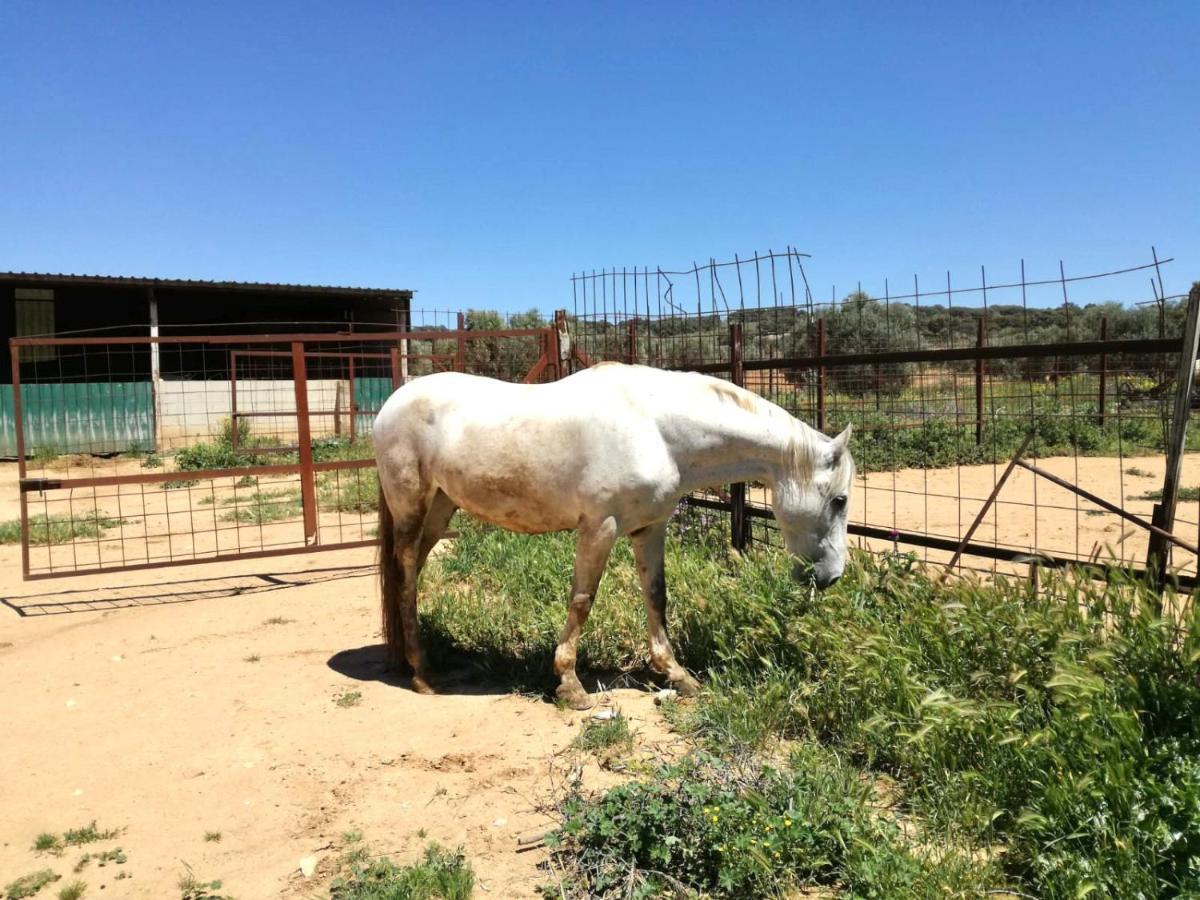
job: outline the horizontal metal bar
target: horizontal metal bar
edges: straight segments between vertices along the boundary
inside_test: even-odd
[[[63,479],[19,478],[19,490],[24,493],[111,486],[127,484],[149,484],[174,481],[211,480],[228,477],[285,475],[299,473],[301,466],[297,463],[259,466],[247,466],[224,469],[196,470],[180,470],[164,472]],[[352,460],[331,460],[314,463],[313,470],[320,472],[373,467],[377,463],[372,457]]]
[[[489,338],[512,337],[531,337],[545,334],[551,327],[533,329],[510,329],[433,332],[349,332],[296,334],[196,335],[145,336],[141,335],[102,337],[15,337],[9,339],[10,347],[37,346],[77,346],[127,344],[135,345],[166,344],[227,345],[275,343],[335,343],[358,342],[370,343],[408,341],[457,340],[460,334],[467,341]]]
[[[364,540],[325,545],[317,544],[268,550],[252,551],[186,559],[176,559],[164,561],[73,569],[63,569],[41,572],[32,572],[25,576],[25,580],[45,580],[53,578],[58,579],[69,577],[192,565],[200,565],[218,562],[230,562],[280,556],[378,546],[378,539]]]
[[[1182,348],[1182,338],[1169,339],[1142,339],[1036,344],[1026,344],[903,351],[890,351],[818,356],[812,355],[763,360],[745,360],[742,367],[747,371],[759,371],[775,369],[799,369],[861,365],[1037,358],[1122,354],[1162,354],[1179,353]],[[706,373],[731,372],[731,362],[721,362],[674,365],[665,368]]]

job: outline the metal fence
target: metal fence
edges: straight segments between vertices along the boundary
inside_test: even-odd
[[[1163,500],[1174,436],[1181,450],[1198,445],[1193,433],[1173,428],[1189,303],[1163,290],[1163,258],[1105,273],[1069,277],[1061,263],[1054,279],[1017,278],[990,281],[983,269],[976,284],[922,287],[917,278],[901,293],[885,281],[872,297],[858,285],[843,297],[814,300],[805,255],[791,250],[704,264],[680,272],[655,269],[605,270],[575,275],[572,338],[585,361],[618,360],[709,373],[747,387],[830,435],[852,423],[859,478],[852,500],[850,533],[867,550],[910,549],[930,563],[1025,574],[1040,566],[1087,565],[1162,572],[1167,563],[1183,587],[1196,584],[1200,515],[1195,489],[1181,493],[1168,518]],[[765,485],[736,486],[688,499],[690,526],[729,528],[734,545],[779,541]],[[1200,458],[1179,453],[1185,485],[1200,484]],[[1073,303],[1078,294],[1111,302]]]
[[[105,572],[366,546],[376,543],[377,482],[369,424],[388,394],[411,377],[450,369],[533,383],[560,377],[560,339],[566,318],[528,328],[466,327],[491,324],[458,314],[453,328],[347,334],[24,337],[12,340],[12,415],[19,481],[23,571],[26,578]],[[24,409],[48,397],[32,418]]]

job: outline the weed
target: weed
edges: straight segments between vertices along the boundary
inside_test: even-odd
[[[29,540],[32,545],[49,545],[66,543],[79,538],[100,538],[107,530],[126,524],[125,520],[113,518],[94,509],[75,515],[34,515],[29,518]],[[0,524],[0,544],[19,543],[21,539],[20,520],[10,520]]]
[[[177,883],[180,893],[180,900],[233,900],[233,898],[219,893],[222,888],[222,882],[218,880],[202,882],[196,878],[190,866],[185,861],[184,866],[185,872],[179,879]]]
[[[335,705],[342,708],[348,708],[356,706],[361,702],[362,696],[361,692],[357,691],[346,691],[341,693],[334,698]]]
[[[34,448],[32,455],[33,460],[43,467],[57,460],[61,454],[59,449],[52,445],[45,445]]]
[[[101,830],[97,828],[96,821],[92,820],[88,825],[66,831],[63,835],[63,843],[68,846],[79,846],[90,843],[112,839],[120,835],[122,829]]]
[[[474,875],[461,850],[449,851],[435,844],[429,844],[420,862],[407,866],[398,866],[386,857],[373,859],[362,853],[355,853],[342,859],[340,873],[330,887],[330,900],[469,900],[474,886]]]
[[[606,750],[612,748],[622,748],[629,749],[633,743],[633,735],[625,716],[619,713],[610,718],[601,720],[591,719],[587,720],[580,732],[573,741],[574,746],[580,749],[592,751]]]
[[[249,497],[236,497],[234,508],[222,515],[222,521],[248,523],[261,525],[296,517],[302,509],[299,490],[287,490],[285,491],[267,492],[257,491]]]
[[[1178,499],[1182,501],[1188,501],[1192,502],[1200,500],[1200,486],[1193,486],[1191,487],[1180,487],[1178,494]],[[1135,500],[1140,499],[1144,500],[1159,501],[1163,500],[1163,493],[1161,489],[1147,491],[1140,495],[1127,498]]]
[[[1131,466],[1125,469],[1125,474],[1136,477],[1142,477],[1149,478],[1154,477],[1153,474],[1136,466]]]
[[[58,893],[58,900],[79,900],[84,894],[86,890],[86,883],[80,880],[75,880],[61,888]]]
[[[21,900],[34,895],[47,885],[57,880],[61,877],[50,869],[42,869],[19,878],[7,884],[4,889],[5,900]]]
[[[63,847],[62,840],[57,834],[44,832],[37,835],[33,843],[33,850],[40,853],[46,853],[61,854]]]
[[[280,616],[275,616],[264,620],[263,625],[281,625],[293,623],[296,620]]]
[[[141,460],[141,467],[149,469],[154,468],[161,468],[163,465],[162,457],[156,452],[150,452]]]
[[[261,658],[259,654],[251,654],[244,657],[242,661],[249,663],[255,663],[259,662]]]
[[[204,842],[219,843],[222,839],[222,833],[219,831],[207,831],[204,835]]]

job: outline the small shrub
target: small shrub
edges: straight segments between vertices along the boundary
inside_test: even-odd
[[[407,866],[398,866],[386,857],[371,859],[361,847],[342,859],[342,871],[329,888],[331,900],[469,900],[474,887],[474,875],[461,850],[449,851],[435,844],[429,844],[420,862]]]
[[[362,696],[361,692],[357,691],[347,691],[341,693],[334,698],[335,705],[342,708],[348,708],[356,706],[361,702]]]
[[[207,831],[204,835],[204,842],[219,843],[222,839],[222,833],[219,831]]]
[[[61,877],[50,869],[46,868],[23,876],[5,885],[4,894],[5,900],[23,900],[36,894],[45,886],[57,880]]]
[[[79,900],[84,894],[86,890],[86,883],[80,880],[76,880],[61,888],[58,893],[58,900]]]
[[[61,838],[58,835],[53,833],[44,832],[37,835],[33,843],[33,851],[41,853],[52,853],[56,854],[61,853],[63,846]]]
[[[112,839],[120,835],[121,829],[99,830],[94,820],[87,825],[79,828],[66,831],[63,836],[63,843],[68,846],[79,846],[90,843]]]
[[[184,862],[185,872],[179,879],[177,884],[180,891],[180,900],[235,900],[231,897],[220,893],[223,885],[220,880],[202,882],[196,878],[193,871],[188,864]]]

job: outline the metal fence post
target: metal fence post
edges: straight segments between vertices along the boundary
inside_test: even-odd
[[[1173,414],[1166,455],[1166,468],[1162,491],[1162,502],[1154,507],[1153,524],[1167,532],[1172,531],[1174,523],[1197,360],[1200,343],[1200,287],[1194,286],[1189,294],[1184,332],[1179,361]],[[1146,567],[1154,586],[1160,588],[1165,584],[1167,571],[1170,563],[1170,544],[1161,536],[1152,534],[1149,541]]]
[[[628,364],[637,364],[637,323],[636,319],[630,319],[627,324],[628,334]]]
[[[465,372],[465,362],[466,340],[464,333],[466,329],[465,317],[464,313],[460,312],[457,315],[457,347],[455,359],[455,371],[460,372]]]
[[[976,445],[981,446],[983,442],[984,416],[984,360],[981,352],[976,358],[975,365]],[[985,320],[981,315],[977,320],[977,331],[976,346],[981,351],[985,345]]]
[[[824,365],[818,365],[817,370],[817,431],[825,432],[826,422],[826,390],[825,386],[826,374]],[[818,321],[818,326],[816,356],[824,358],[826,349],[826,339],[825,320],[822,316]]]
[[[749,542],[749,534],[745,482],[731,484],[730,492],[731,512],[731,541],[734,548],[740,552],[745,550]],[[742,328],[740,323],[731,323],[729,328],[731,382],[738,387],[744,387],[743,348]]]
[[[299,456],[302,503],[305,537],[306,541],[315,539],[317,528],[317,515],[312,447],[307,390],[306,362],[304,352],[304,344],[298,341],[292,343],[293,378],[294,383],[297,420],[297,437]]]
[[[1099,357],[1098,415],[1098,423],[1100,428],[1104,428],[1106,421],[1107,370],[1107,353],[1101,353]],[[1100,332],[1100,338],[1103,342],[1108,340],[1108,319],[1106,315],[1101,319]]]

